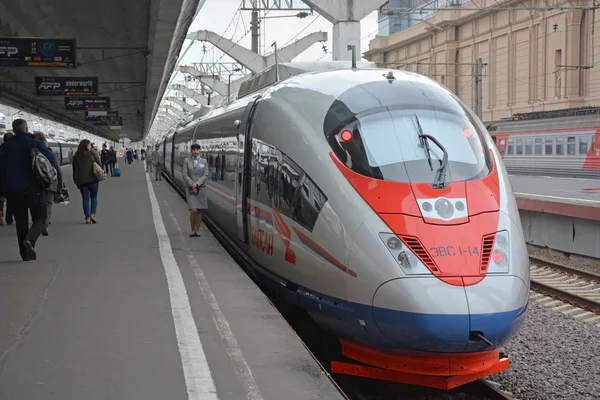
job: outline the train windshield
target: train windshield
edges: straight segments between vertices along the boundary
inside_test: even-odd
[[[369,97],[354,95],[334,104],[326,121],[326,136],[337,157],[348,167],[357,173],[377,179],[401,182],[430,183],[435,187],[440,179],[440,168],[443,167],[443,183],[466,181],[483,178],[491,172],[492,162],[483,135],[472,121],[469,112],[457,101],[431,88],[419,89],[413,96],[409,87],[403,84],[403,95],[391,98],[392,90],[389,85],[383,88],[368,87],[372,99],[376,99],[378,104],[368,108]],[[383,99],[382,92],[388,99]]]

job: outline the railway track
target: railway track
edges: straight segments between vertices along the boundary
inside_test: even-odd
[[[600,275],[576,269],[560,264],[539,258],[530,256],[531,266],[531,283],[532,289],[538,292],[558,299],[564,302],[588,311],[587,317],[594,318],[593,314],[600,315]],[[552,306],[551,302],[545,305]]]

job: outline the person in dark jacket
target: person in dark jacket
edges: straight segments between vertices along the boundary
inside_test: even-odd
[[[49,236],[47,229],[51,222],[52,210],[54,203],[55,194],[58,190],[63,184],[63,179],[61,167],[59,163],[57,158],[55,157],[52,164],[57,172],[57,181],[53,182],[45,191],[45,201],[47,217],[46,218],[46,228],[42,232],[42,236]],[[48,145],[45,135],[41,132],[35,132],[33,135],[34,138]]]
[[[15,134],[14,138],[5,144],[0,155],[0,196],[5,196],[11,205],[15,220],[19,247],[21,256],[24,261],[36,260],[35,244],[46,225],[45,190],[36,179],[32,169],[31,160],[31,149],[36,147],[50,162],[54,162],[54,154],[44,143],[37,140],[28,132],[28,126],[26,120],[18,119],[12,122],[12,127]],[[29,212],[33,222],[29,228]]]
[[[12,225],[13,221],[12,212],[11,207],[4,197],[0,197],[0,225],[3,225],[5,221],[7,225]],[[14,134],[10,132],[4,134],[3,138],[3,142],[0,146],[0,154],[4,145],[4,144],[13,138]],[[6,204],[6,213],[4,213],[4,204]],[[1,187],[0,190],[1,192]]]
[[[109,171],[109,167],[110,163],[109,158],[109,152],[106,144],[103,144],[103,146],[102,150],[100,154],[101,165],[105,172],[107,176],[110,176]]]
[[[97,209],[98,201],[99,182],[93,172],[93,162],[100,164],[100,159],[98,155],[92,148],[91,142],[85,138],[80,143],[72,161],[74,182],[79,189],[82,196],[84,216],[85,215],[85,224],[97,223],[95,214]]]
[[[114,168],[116,167],[117,159],[117,154],[113,146],[111,146],[108,153],[108,163],[110,170],[110,176],[114,176]]]

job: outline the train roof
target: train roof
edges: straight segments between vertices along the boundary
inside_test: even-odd
[[[447,93],[453,95],[443,85],[425,76],[413,72],[394,69],[379,69],[372,63],[358,63],[356,68],[352,68],[351,62],[330,62],[328,63],[285,63],[279,65],[280,81],[276,80],[275,70],[276,66],[272,67],[244,82],[245,87],[240,89],[238,99],[232,102],[212,108],[199,118],[189,121],[180,127],[174,132],[170,132],[163,137],[170,138],[176,133],[188,133],[194,129],[196,125],[218,120],[223,116],[228,115],[240,119],[247,104],[258,95],[268,93],[268,97],[276,97],[278,91],[286,88],[303,89],[321,93],[327,98],[335,98],[352,88],[365,84],[389,79],[401,82],[419,83]]]

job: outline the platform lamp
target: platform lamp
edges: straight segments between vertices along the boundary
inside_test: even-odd
[[[228,81],[228,101],[232,101],[230,100],[231,96],[231,77],[236,73],[234,72],[239,72],[243,71],[239,68],[234,68],[232,72],[232,73],[229,74]]]

